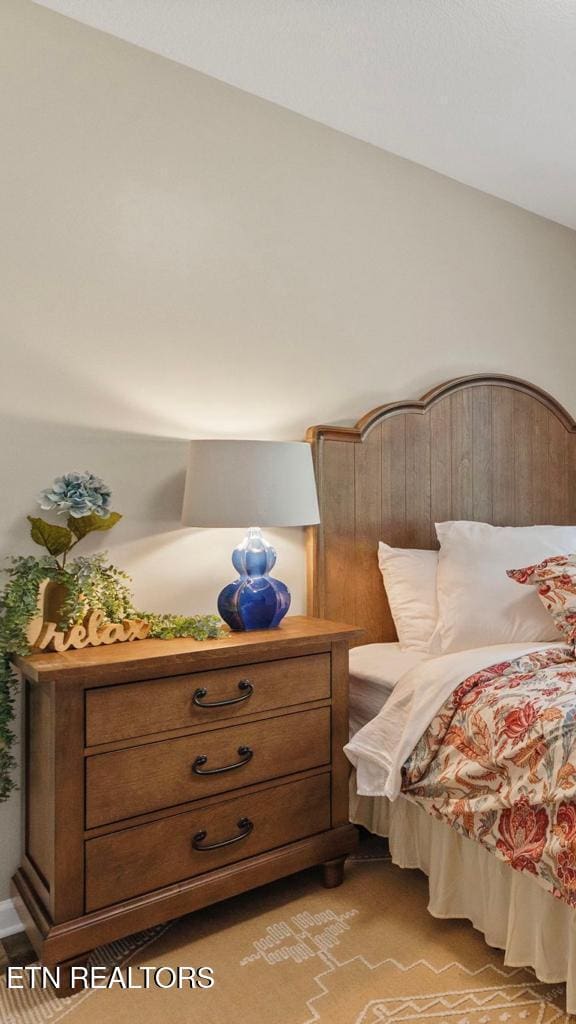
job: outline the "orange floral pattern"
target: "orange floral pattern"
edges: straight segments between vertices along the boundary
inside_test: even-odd
[[[576,554],[566,556],[556,556],[546,559],[539,564],[515,570],[508,570],[507,575],[518,583],[536,586],[539,597],[551,615],[557,628],[570,643],[576,641]]]
[[[512,661],[500,663],[475,674],[463,681],[441,708],[403,767],[403,791],[409,798],[468,837],[472,837],[514,869],[532,874],[544,888],[576,908],[576,660],[571,646],[536,651]]]

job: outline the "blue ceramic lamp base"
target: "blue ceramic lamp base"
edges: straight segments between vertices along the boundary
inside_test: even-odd
[[[268,575],[276,561],[276,551],[263,537],[259,527],[251,527],[242,543],[233,550],[232,562],[239,574],[238,578],[223,589],[218,598],[218,611],[223,620],[235,631],[244,631],[260,629],[272,629],[278,626],[290,607],[291,596],[286,584]]]

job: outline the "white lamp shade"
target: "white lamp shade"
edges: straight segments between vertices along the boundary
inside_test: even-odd
[[[317,524],[320,520],[310,445],[304,442],[287,442],[209,439],[191,441],[190,446],[182,518],[182,525],[200,527],[246,527],[299,526]]]

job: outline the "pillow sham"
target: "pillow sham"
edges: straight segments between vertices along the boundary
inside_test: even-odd
[[[506,573],[510,565],[532,565],[552,556],[567,555],[576,550],[576,527],[564,526],[498,527],[483,523],[456,521],[435,524],[440,546],[437,580],[439,646],[443,653],[501,643],[536,642],[559,639],[553,623],[534,591],[516,586]]]
[[[438,551],[394,548],[380,541],[378,552],[379,565],[401,649],[428,652],[437,623],[438,614],[436,592],[436,581],[438,561]]]
[[[571,644],[576,641],[576,553],[569,556],[557,556],[546,559],[538,565],[533,565],[520,569],[507,571],[507,575],[517,583],[535,586],[539,597],[551,616],[557,628]]]

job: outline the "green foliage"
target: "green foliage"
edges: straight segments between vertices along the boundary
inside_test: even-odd
[[[137,617],[146,620],[150,625],[150,631],[149,636],[153,638],[168,639],[187,637],[200,641],[219,637],[223,635],[222,622],[216,615],[194,616],[190,617],[173,614],[159,614],[143,612],[138,612]]]
[[[5,800],[14,788],[13,771],[16,766],[12,753],[15,685],[16,681],[11,668],[11,657],[15,654],[26,654],[28,650],[26,631],[29,622],[37,613],[38,592],[41,582],[47,578],[54,578],[58,571],[53,558],[44,555],[42,558],[20,557],[11,559],[11,567],[6,570],[9,578],[0,601],[0,801]]]
[[[69,517],[67,523],[68,528],[74,535],[78,541],[82,539],[91,532],[100,531],[109,531],[122,517],[121,513],[111,512],[105,517],[99,516],[95,513],[85,516],[79,518]]]
[[[80,517],[68,516],[67,527],[52,524],[41,518],[29,516],[27,517],[31,525],[31,538],[37,544],[47,549],[56,559],[62,555],[62,560],[57,564],[61,570],[65,568],[67,555],[84,537],[93,532],[109,531],[122,517],[121,513],[111,512],[104,516],[100,516],[93,512],[85,516]]]
[[[150,623],[150,637],[164,639],[187,637],[203,641],[223,634],[222,624],[217,616],[187,616],[138,612],[134,607],[129,576],[109,563],[105,553],[78,557],[63,568],[53,551],[52,556],[22,556],[11,559],[10,567],[4,571],[9,577],[0,599],[0,802],[6,799],[16,787],[13,778],[16,763],[12,753],[15,685],[16,681],[11,668],[11,659],[15,654],[24,655],[30,652],[27,637],[27,626],[38,613],[38,596],[41,583],[47,579],[64,586],[68,595],[63,606],[60,627],[64,630],[83,620],[89,609],[100,610],[107,622],[121,622],[127,619],[140,618]],[[111,524],[93,529],[110,529]],[[43,524],[53,530],[64,529]]]
[[[81,623],[89,609],[101,611],[106,621],[113,622],[121,622],[125,619],[137,617],[133,604],[129,584],[130,576],[108,563],[106,553],[99,553],[92,556],[79,556],[70,562],[58,580],[64,583],[69,595],[64,605],[62,627],[67,628],[75,624]]]
[[[28,519],[31,524],[31,538],[37,544],[46,548],[50,554],[56,557],[68,551],[74,542],[74,537],[70,530],[65,527],[57,525],[51,524],[41,518],[28,516]]]

